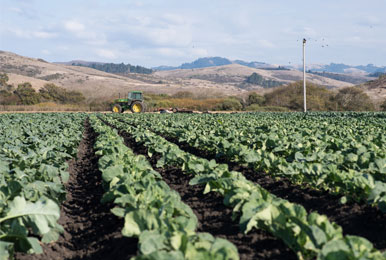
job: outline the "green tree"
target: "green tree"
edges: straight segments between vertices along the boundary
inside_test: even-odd
[[[242,105],[239,100],[238,100],[234,98],[227,98],[221,103],[217,106],[217,110],[235,111],[240,111],[242,109]]]
[[[44,87],[39,90],[39,93],[42,99],[42,101],[52,101],[57,103],[66,104],[77,104],[82,102],[86,99],[85,98],[82,93],[81,93],[77,91],[68,91],[65,89],[57,86],[51,83],[44,85]]]
[[[263,77],[260,75],[254,72],[255,73],[251,74],[248,78],[247,76],[246,82],[252,84],[261,85],[263,81]]]
[[[259,95],[255,92],[253,92],[248,95],[248,105],[256,104],[260,106],[265,102],[265,100],[264,96]]]
[[[6,87],[7,85],[7,83],[9,79],[8,75],[5,73],[0,73],[0,87]]]
[[[28,82],[20,84],[19,84],[17,88],[14,92],[15,95],[20,99],[20,103],[24,105],[31,105],[38,104],[40,101],[40,95],[33,89],[31,84]]]
[[[361,89],[357,87],[348,87],[346,88],[340,89],[338,93],[335,98],[335,99],[338,104],[340,110],[349,111],[369,111],[374,110],[374,105],[371,100],[369,96]]]
[[[303,82],[299,81],[288,85],[279,87],[271,92],[266,94],[264,97],[266,98],[265,105],[270,106],[285,107],[291,110],[298,111],[302,111],[303,107]],[[323,86],[319,86],[309,82],[307,82],[307,106],[308,110],[319,111],[337,110],[337,106],[334,100],[334,93]]]
[[[386,98],[381,105],[380,107],[382,111],[386,111]]]
[[[281,83],[281,82],[269,79],[270,80],[265,80],[262,76],[254,72],[253,74],[252,74],[246,78],[246,82],[251,84],[258,85],[259,85],[265,88],[270,88],[282,85],[284,83]]]

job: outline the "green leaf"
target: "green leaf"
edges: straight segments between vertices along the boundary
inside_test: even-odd
[[[342,204],[346,204],[347,202],[348,201],[346,196],[342,196],[340,199],[340,203]]]
[[[160,234],[156,231],[143,231],[139,237],[139,244],[140,244],[139,248],[141,253],[146,255],[161,250],[165,248],[164,241],[165,243],[165,236],[164,236]]]
[[[28,237],[27,239],[31,247],[31,249],[27,252],[30,253],[39,254],[43,253],[43,251],[42,247],[41,247],[38,239],[33,237]]]
[[[58,205],[53,201],[43,197],[34,203],[28,202],[22,197],[17,196],[13,201],[12,200],[9,204],[10,211],[6,215],[6,216],[0,219],[0,223],[5,221],[22,217],[26,218],[34,231],[39,233],[44,234],[50,231],[50,228],[56,225],[56,222],[59,218],[60,214],[60,210]]]
[[[149,255],[144,255],[135,257],[134,259],[137,260],[183,260],[185,259],[183,253],[180,251],[173,251],[169,252],[163,251],[157,251]]]
[[[349,153],[346,157],[346,161],[347,160],[350,162],[357,162],[358,160],[358,155],[353,153]]]
[[[125,209],[123,208],[117,207],[113,207],[115,208],[111,209],[111,212],[115,215],[119,217],[124,217],[125,211]]]
[[[378,168],[380,173],[386,174],[386,159],[382,159],[378,158],[379,159],[375,159],[375,164],[376,164]]]
[[[318,255],[318,259],[332,260],[343,259],[350,259],[349,257],[350,253],[350,249],[346,243],[341,239],[337,240],[333,240],[326,243],[321,250]]]
[[[237,247],[228,241],[224,239],[220,238],[216,238],[211,248],[211,253],[212,251],[215,256],[222,256],[221,260],[222,259],[227,259],[238,260],[239,258]]]
[[[175,235],[174,233],[170,239],[170,243],[173,249],[178,250],[180,247],[182,243],[183,234],[179,233],[175,233]]]
[[[2,241],[0,241],[0,260],[8,260],[13,258],[13,255],[14,247],[13,243]]]
[[[10,168],[9,170],[9,163],[5,161],[1,160],[0,161],[0,173],[4,173],[9,172]]]
[[[110,182],[114,177],[121,176],[124,174],[123,167],[123,165],[117,165],[113,166],[110,166],[104,170],[102,172],[102,177],[105,182]]]
[[[140,226],[137,222],[134,212],[129,212],[129,213],[125,215],[124,222],[125,220],[124,227],[122,230],[122,234],[127,237],[138,236],[141,232]]]
[[[48,243],[56,241],[59,239],[59,232],[55,230],[51,229],[53,230],[51,230],[47,233],[44,234],[41,241],[44,243]]]

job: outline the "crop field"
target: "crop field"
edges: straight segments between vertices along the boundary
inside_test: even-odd
[[[33,113],[29,114],[0,114],[0,260],[11,259],[176,259],[386,259],[386,113],[253,113],[231,114],[130,114]]]

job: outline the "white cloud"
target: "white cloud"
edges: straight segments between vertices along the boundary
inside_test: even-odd
[[[117,58],[117,55],[115,51],[106,49],[98,49],[95,51],[98,56],[102,58],[110,59],[114,59]]]
[[[80,33],[84,32],[85,28],[84,24],[81,23],[75,20],[64,21],[64,28],[68,31],[74,33]]]
[[[144,5],[143,2],[139,1],[137,1],[133,4],[137,7],[142,7]]]
[[[57,34],[56,33],[52,33],[43,31],[34,31],[36,32],[32,32],[31,35],[36,38],[47,39],[53,38],[57,37]]]
[[[16,7],[13,7],[9,8],[9,11],[16,12],[14,13],[22,14],[23,12],[24,11],[20,8]]]
[[[191,53],[192,55],[200,57],[208,56],[208,51],[206,49],[202,48],[192,48]]]
[[[375,16],[371,16],[369,15],[367,16],[361,17],[360,22],[359,20],[359,25],[365,26],[367,27],[371,27],[378,26],[382,24],[381,19]]]
[[[171,57],[183,57],[185,55],[184,52],[181,51],[177,49],[171,48],[158,48],[157,47],[156,52],[162,56]]]
[[[10,27],[11,28],[7,28],[7,31],[15,36],[19,38],[32,39],[32,38],[45,39],[49,39],[57,37],[57,35],[58,34],[44,31],[31,31],[23,30],[18,28],[14,28]]]
[[[273,48],[276,46],[271,42],[267,40],[263,39],[262,40],[258,40],[258,44],[262,47],[267,48]]]
[[[192,36],[188,28],[181,27],[175,26],[170,26],[166,28],[153,28],[155,29],[147,28],[147,29],[145,33],[148,39],[155,43],[155,44],[162,45],[183,46],[188,45],[190,44],[192,40]]]
[[[41,53],[47,55],[51,55],[51,51],[45,49],[41,51]]]
[[[303,30],[304,35],[308,37],[313,37],[317,36],[317,33],[313,28],[309,27],[304,27]]]
[[[86,28],[86,25],[76,20],[68,20],[63,23],[64,25],[65,30],[71,33],[77,37],[78,38],[83,40],[85,44],[90,45],[97,46],[101,46],[106,45],[107,41],[104,33],[91,30],[88,28]]]
[[[6,29],[6,31],[7,31],[11,34],[19,38],[28,38],[30,37],[28,33],[18,28],[10,28],[12,27]]]
[[[315,37],[319,34],[313,28],[309,27],[286,27],[288,28],[284,28],[283,31],[286,34],[300,37]]]

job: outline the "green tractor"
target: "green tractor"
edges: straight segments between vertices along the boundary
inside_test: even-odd
[[[114,104],[112,106],[112,112],[117,113],[122,113],[127,110],[129,109],[132,113],[135,113],[144,112],[145,108],[145,105],[143,101],[143,93],[140,91],[133,91],[128,93],[128,97],[127,99],[123,98],[119,98],[115,100],[114,99]]]

